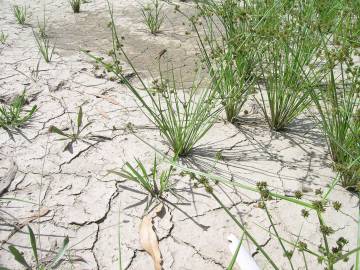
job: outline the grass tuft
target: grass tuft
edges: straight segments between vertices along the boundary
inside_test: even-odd
[[[27,17],[27,7],[25,6],[13,5],[13,13],[16,19],[16,20],[19,24],[24,25],[26,21]]]
[[[47,20],[45,14],[45,7],[43,13],[43,18],[41,23],[38,18],[37,26],[39,37],[44,38],[48,37],[47,36]]]
[[[170,177],[172,172],[172,167],[159,173],[159,165],[155,156],[151,170],[148,173],[143,163],[138,159],[136,159],[136,167],[133,166],[127,161],[120,172],[114,170],[110,170],[109,173],[115,174],[120,176],[126,179],[134,182],[138,184],[149,194],[148,201],[147,209],[151,206],[153,199],[157,200],[161,200],[165,192],[172,192],[172,185],[170,181]]]
[[[255,49],[259,44],[254,44],[253,34],[249,34],[250,22],[238,19],[238,11],[240,8],[240,4],[233,0],[229,0],[220,2],[210,0],[198,6],[201,12],[203,23],[203,31],[200,30],[195,18],[190,18],[191,22],[197,33],[202,54],[203,60],[207,65],[210,75],[214,81],[217,93],[225,110],[227,121],[234,123],[237,119],[238,115],[243,107],[249,96],[253,92],[255,80],[254,70],[258,61]]]
[[[143,111],[146,115],[157,127],[170,145],[176,156],[184,156],[190,153],[194,146],[206,133],[213,125],[217,117],[221,110],[217,105],[216,93],[211,87],[200,88],[201,80],[195,79],[189,88],[181,84],[176,83],[173,69],[167,69],[166,74],[170,79],[165,78],[164,73],[161,68],[159,58],[159,66],[160,78],[155,81],[155,86],[151,87],[146,84],[127,56],[118,37],[113,18],[112,8],[109,6],[111,17],[111,25],[113,41],[112,62],[108,63],[102,58],[89,55],[108,70],[113,72],[128,88],[133,94],[142,107]],[[142,89],[137,88],[127,77],[123,72],[120,62],[120,54],[125,57],[137,79],[141,82]],[[154,88],[158,89],[154,94]],[[147,94],[144,97],[143,93]]]
[[[360,145],[359,141],[360,133],[360,66],[352,66],[351,62],[340,63],[340,75],[336,75],[338,72],[335,65],[330,65],[330,71],[325,86],[317,92],[312,91],[312,97],[320,116],[320,122],[328,142],[329,149],[333,160],[335,164],[335,169],[340,172],[342,180],[342,185],[346,188],[359,191],[360,175]]]
[[[69,2],[74,13],[80,13],[80,11],[82,0],[69,0]]]
[[[152,34],[156,35],[155,34],[159,33],[165,17],[162,14],[163,5],[159,3],[159,0],[155,0],[150,4],[146,5],[142,7],[141,12],[145,23],[149,29],[151,33]]]
[[[0,37],[0,43],[4,45],[6,44],[8,38],[8,34],[6,34],[2,31],[1,30]]]
[[[9,106],[3,105],[0,109],[0,127],[8,129],[17,128],[23,127],[33,116],[37,109],[36,105],[33,106],[30,111],[23,110],[26,103],[25,92],[25,91],[20,95],[18,96],[13,100]]]
[[[292,37],[277,41],[270,45],[265,53],[265,61],[262,65],[261,81],[264,82],[264,86],[259,84],[259,90],[262,101],[258,101],[267,122],[270,128],[277,131],[285,130],[311,103],[310,89],[312,89],[319,80],[319,74],[315,74],[312,67],[317,51],[321,43],[310,43],[314,37],[307,28],[303,28],[298,32],[296,37]]]
[[[33,34],[40,53],[43,57],[46,63],[47,63],[51,62],[52,58],[55,48],[55,44],[52,46],[49,39],[46,35],[45,29],[45,25],[44,28],[41,28],[39,33],[36,33],[33,29]]]

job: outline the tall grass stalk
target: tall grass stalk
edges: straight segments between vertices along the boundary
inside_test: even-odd
[[[211,196],[212,196],[226,213],[235,223],[242,231],[247,238],[255,245],[262,255],[266,258],[269,263],[273,268],[273,269],[277,270],[279,269],[278,267],[270,256],[256,240],[254,236],[249,232],[243,224],[239,221],[237,219],[229,210],[223,203],[214,193],[215,192],[210,191]]]
[[[47,23],[45,11],[45,7],[44,6],[43,17],[42,22],[38,21],[40,20],[38,18],[37,26],[40,39],[41,38],[46,38],[47,36]]]
[[[233,270],[234,267],[236,263],[237,259],[241,246],[243,242],[244,236],[244,234],[242,234],[242,236],[236,248],[232,258],[227,268],[225,269],[228,270]]]
[[[294,267],[291,259],[292,257],[292,252],[288,251],[285,246],[279,234],[275,224],[274,225],[273,219],[266,204],[266,198],[265,200],[262,196],[263,207],[270,222],[272,228],[279,243],[284,253],[283,253],[289,262],[290,268],[293,270],[294,270]]]

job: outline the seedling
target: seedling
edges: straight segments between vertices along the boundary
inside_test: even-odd
[[[90,141],[103,141],[109,138],[101,136],[96,135],[92,135],[91,133],[82,134],[92,123],[93,122],[89,122],[84,125],[83,120],[83,113],[81,105],[77,114],[76,127],[72,119],[70,119],[71,132],[65,132],[59,128],[58,128],[54,126],[50,126],[49,131],[51,133],[55,133],[61,136],[62,136],[61,141],[68,141],[64,149],[64,151],[68,151],[73,154],[73,144],[78,141],[81,141],[91,145]]]
[[[160,173],[158,173],[158,165],[156,155],[150,173],[147,172],[142,162],[138,159],[136,159],[136,167],[133,167],[130,163],[126,162],[120,173],[114,170],[110,170],[109,172],[120,176],[128,180],[135,182],[141,186],[149,195],[148,200],[148,208],[151,204],[153,199],[160,200],[163,198],[164,193],[169,192],[173,193],[172,189],[172,185],[170,181],[171,171],[172,173],[172,167],[168,170],[163,171]]]
[[[152,3],[142,7],[141,11],[143,16],[144,22],[148,27],[151,33],[155,35],[155,34],[159,32],[162,25],[164,21],[165,16],[163,15],[162,14],[163,5],[159,3],[159,0],[154,0]]]
[[[78,13],[80,12],[80,8],[81,6],[82,0],[69,0],[69,2],[71,6],[74,13]]]
[[[40,70],[40,63],[41,59],[40,57],[37,63],[36,67],[31,69],[31,75],[30,73],[31,79],[35,82],[37,82],[39,78]]]
[[[23,110],[26,103],[25,95],[25,91],[20,95],[18,96],[13,100],[9,106],[3,105],[0,109],[0,127],[7,129],[19,128],[24,126],[33,116],[37,109],[37,105],[34,105],[30,111]]]
[[[27,261],[23,255],[23,253],[18,250],[15,246],[11,245],[9,246],[9,250],[12,255],[13,255],[15,260],[27,269],[44,270],[48,270],[56,268],[61,262],[69,246],[69,238],[67,237],[64,238],[62,245],[57,253],[55,257],[53,257],[50,261],[42,262],[40,257],[39,259],[38,249],[36,243],[36,239],[34,234],[33,231],[30,226],[28,226],[31,248],[32,248],[33,256],[35,260],[35,265],[33,265]]]
[[[6,34],[2,31],[1,30],[0,37],[0,43],[4,45],[5,45],[8,37],[8,34]]]
[[[45,61],[45,62],[49,63],[52,59],[53,54],[55,49],[55,44],[52,46],[51,47],[50,41],[46,35],[45,32],[35,33],[35,31],[33,31],[33,34],[38,47],[38,49],[40,53],[43,57]],[[44,28],[43,31],[45,31]]]
[[[26,21],[27,17],[27,7],[25,6],[14,5],[13,8],[13,13],[15,17],[17,22],[22,25],[24,25]]]
[[[39,79],[40,69],[40,63],[41,59],[40,57],[37,63],[36,67],[31,68],[29,69],[30,73],[31,74],[26,74],[26,73],[20,70],[16,69],[15,70],[24,76],[36,83]]]

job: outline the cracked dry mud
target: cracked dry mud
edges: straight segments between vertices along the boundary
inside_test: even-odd
[[[126,123],[134,123],[136,134],[165,152],[169,150],[158,132],[140,110],[130,92],[122,85],[97,75],[102,72],[94,69],[94,63],[78,49],[88,49],[103,56],[110,48],[111,34],[106,26],[109,20],[105,1],[95,0],[83,5],[81,14],[73,14],[67,0],[45,1],[51,42],[57,42],[53,61],[48,64],[41,61],[39,79],[36,83],[30,79],[31,69],[35,68],[40,57],[32,34],[31,25],[35,26],[43,11],[43,1],[38,0],[19,2],[28,5],[31,12],[30,25],[21,26],[16,23],[11,11],[12,0],[0,0],[0,29],[9,34],[8,45],[0,45],[0,101],[7,102],[26,88],[29,105],[37,104],[39,109],[30,125],[11,138],[7,132],[0,130],[0,195],[41,203],[41,217],[30,223],[36,233],[40,228],[42,257],[52,253],[67,234],[70,238],[72,264],[63,262],[61,269],[118,269],[118,225],[120,212],[122,258],[124,269],[150,269],[151,259],[140,246],[138,231],[144,208],[145,195],[137,186],[118,177],[107,175],[107,170],[121,167],[125,162],[137,157],[150,166],[154,151],[125,130]],[[221,175],[231,175],[234,179],[247,182],[267,181],[272,189],[288,195],[302,189],[306,198],[315,199],[314,191],[320,188],[325,189],[335,176],[325,142],[315,124],[308,117],[297,122],[288,133],[270,133],[257,114],[252,114],[239,126],[224,123],[220,120],[198,144],[194,152],[186,161],[187,165]],[[179,192],[187,200],[179,201],[169,195],[164,218],[154,218],[163,259],[163,269],[225,269],[231,258],[226,238],[231,233],[242,237],[237,227],[216,202],[201,188],[196,188],[189,179],[178,174],[174,179]],[[125,49],[146,78],[156,71],[156,58],[161,50],[167,49],[167,56],[176,67],[183,68],[183,78],[190,78],[196,56],[196,38],[184,33],[191,30],[183,17],[173,12],[173,7],[166,6],[167,18],[163,32],[156,36],[150,35],[141,21],[138,1],[114,1],[115,20],[121,34],[124,38]],[[256,224],[268,229],[270,225],[263,211],[257,207],[258,196],[254,193],[217,186],[217,194],[257,238],[286,269],[286,261],[278,244],[267,231],[259,228]],[[30,249],[26,227],[16,227],[38,213],[38,206],[18,201],[1,201],[0,264],[12,269],[21,269],[7,250],[8,244],[17,244],[29,259]],[[302,238],[316,247],[320,242],[319,229],[314,214],[305,221],[300,214],[301,208],[282,201],[271,201],[270,208],[282,234],[295,241],[298,233],[302,229]],[[74,153],[64,152],[64,143],[48,133],[49,126],[69,127],[69,117],[74,118],[80,104],[88,121],[92,121],[91,132],[108,137],[108,140],[90,145],[80,142],[74,145]],[[336,187],[329,200],[340,201],[343,206],[341,213],[327,211],[325,217],[336,232],[333,239],[341,235],[350,240],[349,248],[356,246],[357,199],[340,187]],[[271,269],[249,241],[246,246],[263,269]],[[309,261],[309,269],[321,269],[315,260]],[[339,264],[336,269],[349,269],[351,262]],[[223,160],[216,162],[216,154],[222,149]],[[189,13],[193,9],[182,3]]]

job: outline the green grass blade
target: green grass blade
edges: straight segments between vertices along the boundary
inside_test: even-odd
[[[58,252],[51,265],[51,269],[52,268],[56,267],[65,254],[69,246],[69,238],[70,237],[66,236],[63,242],[62,246]]]
[[[34,234],[33,231],[30,226],[28,226],[28,230],[29,232],[31,245],[34,257],[35,257],[36,265],[38,269],[39,266],[39,262],[37,250],[36,239]]]
[[[79,108],[77,120],[78,134],[80,129],[80,128],[82,125],[83,113],[82,106],[79,107]]]
[[[238,254],[240,250],[243,240],[243,236],[242,236],[240,241],[239,242],[239,243],[228,266],[226,269],[227,270],[233,270],[234,267],[238,256]]]
[[[15,260],[25,267],[27,269],[31,269],[31,268],[28,264],[23,256],[20,252],[15,246],[11,245],[10,244],[9,249],[10,251],[13,256],[14,256]]]
[[[275,270],[280,270],[264,249],[260,246],[252,235],[252,234],[248,232],[248,231],[231,213],[225,206],[217,196],[212,192],[210,193],[212,196],[217,202],[218,202],[221,207],[230,217],[251,241],[257,248],[261,253],[267,260]]]

